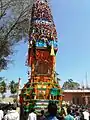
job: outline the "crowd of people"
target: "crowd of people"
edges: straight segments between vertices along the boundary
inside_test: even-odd
[[[48,105],[48,113],[50,114],[46,115],[44,114],[44,110],[41,110],[41,114],[42,115],[38,116],[34,113],[34,109],[32,110],[28,117],[28,120],[90,120],[90,116],[89,109],[88,107],[77,106],[75,105],[65,106],[61,107],[61,108],[60,112],[57,112],[57,105],[53,103],[52,103]]]
[[[0,120],[20,120],[20,117],[19,112],[16,111],[16,107],[17,108],[15,104],[8,103],[10,104],[0,104]]]
[[[23,114],[21,119],[20,117],[20,113],[16,111],[16,107],[13,105],[3,106],[5,107],[0,106],[0,120],[90,120],[90,113],[89,113],[90,111],[88,107],[82,106],[70,105],[66,106],[62,106],[60,110],[58,111],[57,105],[54,103],[49,103],[48,108],[47,114],[46,115],[46,111],[42,110],[41,111],[40,115],[38,115],[35,113],[35,109],[33,108],[28,115],[29,116],[25,119]]]

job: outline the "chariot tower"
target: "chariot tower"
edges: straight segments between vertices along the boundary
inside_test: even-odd
[[[57,34],[51,11],[49,6],[47,0],[35,0],[35,1],[32,7],[31,19],[29,32],[29,36],[28,59],[28,65],[31,69],[28,74],[29,78],[27,83],[24,86],[21,92],[20,102],[23,104],[26,109],[30,109],[31,107],[35,107],[36,109],[44,107],[46,107],[46,104],[50,101],[59,101],[61,92],[60,91],[61,89],[55,75],[56,75],[55,69],[56,61],[56,54],[58,49],[57,42]]]

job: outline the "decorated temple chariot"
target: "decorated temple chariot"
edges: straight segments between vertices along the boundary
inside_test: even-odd
[[[28,112],[32,109],[30,108],[35,108],[36,111],[40,111],[42,109],[47,109],[47,106],[49,102],[56,102],[60,107],[60,105],[62,101],[62,91],[58,80],[56,76],[56,72],[55,68],[56,62],[56,55],[58,48],[57,42],[58,42],[57,38],[57,34],[51,11],[49,6],[47,0],[35,0],[32,7],[31,19],[30,24],[28,46],[28,56],[27,63],[30,70],[28,73],[28,81],[24,86],[21,91],[20,98],[20,103],[23,107],[25,112]]]

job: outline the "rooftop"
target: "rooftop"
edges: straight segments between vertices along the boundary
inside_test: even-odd
[[[68,92],[73,93],[78,93],[76,92],[81,93],[79,92],[83,93],[84,92],[89,93],[90,91],[89,89],[81,89],[77,90],[64,90],[64,93]]]

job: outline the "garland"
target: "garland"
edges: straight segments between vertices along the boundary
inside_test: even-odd
[[[56,40],[57,38],[57,34],[54,22],[53,23],[53,18],[51,12],[51,11],[47,3],[48,2],[36,1],[33,6],[32,11],[31,21],[30,36],[29,35],[30,41],[42,40],[46,41],[51,40]]]

